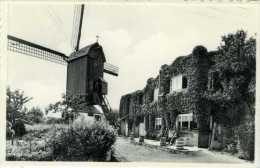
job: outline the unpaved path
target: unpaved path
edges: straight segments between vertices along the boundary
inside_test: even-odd
[[[218,152],[212,152],[205,149],[202,149],[199,151],[187,154],[176,154],[151,148],[145,146],[137,145],[130,143],[130,142],[129,138],[118,137],[115,146],[115,151],[118,158],[122,161],[138,161],[169,162],[181,162],[190,163],[188,162],[200,163],[204,162],[209,163],[246,163],[246,161],[237,158],[226,154],[222,154]]]

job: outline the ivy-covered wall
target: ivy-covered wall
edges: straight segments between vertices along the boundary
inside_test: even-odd
[[[184,113],[188,113],[201,114],[204,109],[202,104],[199,104],[204,91],[207,86],[207,81],[208,71],[210,63],[210,57],[205,47],[201,46],[197,46],[190,55],[178,57],[173,63],[169,65],[165,64],[161,66],[158,76],[155,78],[149,78],[145,87],[140,91],[135,92],[122,96],[121,101],[120,110],[121,116],[129,114],[128,119],[129,123],[133,123],[137,125],[141,122],[145,121],[147,134],[149,138],[149,136],[154,137],[153,133],[154,134],[163,134],[164,129],[174,129],[176,118],[178,114]],[[170,83],[172,77],[177,75],[181,75],[187,79],[187,88],[180,92],[170,92]],[[162,117],[162,126],[161,130],[155,130],[154,126],[156,117]],[[158,101],[154,101],[154,92],[155,88],[159,88],[159,96]],[[124,104],[130,104],[129,109],[125,109]],[[141,97],[143,101],[138,101]],[[131,131],[131,126],[128,130]],[[207,115],[205,118],[209,118]],[[125,97],[129,97],[131,95],[128,99]]]
[[[124,120],[132,124],[137,125],[141,122],[145,122],[145,126],[147,133],[147,137],[153,138],[164,135],[164,130],[170,129],[174,129],[175,122],[178,114],[193,113],[198,124],[199,134],[199,147],[206,147],[231,150],[233,146],[237,146],[235,151],[242,151],[244,158],[252,160],[254,156],[254,125],[255,103],[255,74],[256,64],[255,60],[256,50],[256,42],[254,38],[247,38],[245,31],[238,31],[234,34],[229,34],[222,37],[222,42],[217,51],[208,51],[204,46],[196,46],[190,55],[177,57],[170,65],[165,64],[161,66],[157,77],[148,79],[145,87],[141,90],[122,96],[120,104],[120,117],[127,116]],[[187,79],[187,88],[177,92],[174,91],[170,92],[171,78],[180,74]],[[162,126],[160,130],[155,130],[155,117],[162,117]],[[154,92],[155,88],[159,88],[159,96],[158,101],[154,101]],[[133,131],[133,127],[129,126],[129,132]]]

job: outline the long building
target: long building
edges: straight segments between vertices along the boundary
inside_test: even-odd
[[[168,65],[166,64],[161,66],[157,77],[148,79],[146,86],[142,89],[122,96],[121,98],[119,111],[121,124],[120,129],[121,134],[128,137],[132,132],[137,137],[140,135],[141,129],[144,129],[146,138],[155,139],[160,139],[160,137],[169,135],[171,130],[178,132],[179,136],[186,138],[185,145],[193,145],[206,148],[210,146],[217,148],[224,144],[228,144],[229,136],[233,129],[218,121],[216,115],[218,111],[214,105],[205,98],[205,93],[213,98],[216,93],[223,93],[223,91],[228,89],[220,82],[219,69],[217,69],[218,62],[221,62],[218,51],[212,51],[208,52],[206,48],[202,46],[196,46],[191,54],[185,56],[181,56],[175,59],[172,64]]]

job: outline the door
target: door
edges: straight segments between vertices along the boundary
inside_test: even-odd
[[[128,136],[128,122],[125,122],[125,136]]]

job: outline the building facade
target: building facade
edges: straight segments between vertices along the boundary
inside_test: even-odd
[[[210,147],[217,148],[226,143],[230,139],[229,135],[233,130],[218,121],[216,115],[218,110],[210,100],[208,97],[214,97],[215,93],[224,94],[223,90],[229,90],[218,79],[218,71],[216,66],[220,61],[218,51],[212,51],[208,52],[206,48],[202,46],[198,46],[194,48],[192,53],[186,56],[179,56],[171,65],[162,65],[156,78],[149,78],[146,85],[143,89],[122,96],[119,109],[121,126],[120,129],[122,135],[129,136],[132,132],[136,137],[140,136],[140,132],[145,132],[145,138],[158,139],[163,136],[170,136],[170,133],[175,132],[181,137],[186,138],[186,145],[190,145],[207,148]]]

